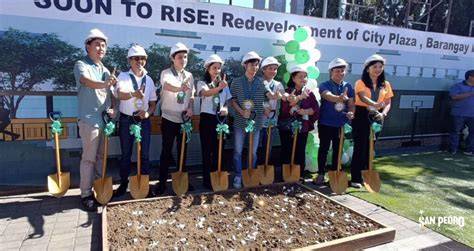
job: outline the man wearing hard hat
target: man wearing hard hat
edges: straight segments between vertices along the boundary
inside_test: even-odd
[[[330,62],[328,67],[330,79],[320,85],[319,90],[321,97],[320,116],[318,124],[318,136],[320,140],[318,155],[318,175],[314,181],[317,185],[324,183],[325,170],[328,152],[331,143],[333,152],[331,170],[336,170],[339,159],[338,153],[340,138],[345,135],[340,135],[340,130],[348,121],[354,117],[355,108],[354,101],[354,91],[351,85],[344,80],[347,66],[347,62],[343,59],[339,58],[335,58]]]
[[[253,135],[253,159],[252,168],[254,168],[257,160],[257,154],[256,154],[259,142],[259,136],[262,126],[263,114],[264,110],[263,103],[264,103],[267,91],[262,81],[262,79],[256,76],[261,58],[256,52],[252,51],[244,55],[241,64],[245,69],[245,73],[244,76],[234,79],[231,85],[231,90],[232,98],[231,102],[232,106],[235,111],[234,118],[234,151],[233,158],[235,169],[235,175],[233,185],[236,189],[242,187],[242,152],[246,135],[245,129],[247,125],[247,120],[252,119],[255,121]]]
[[[272,136],[277,124],[278,116],[278,107],[279,99],[283,97],[281,93],[285,93],[285,89],[283,85],[278,81],[274,79],[277,74],[278,68],[281,65],[275,57],[270,56],[264,59],[261,64],[261,69],[263,73],[263,82],[268,93],[267,95],[267,99],[264,103],[264,106],[268,112],[264,112],[263,117],[262,128],[260,133],[261,141],[261,146],[259,150],[259,158],[258,160],[259,164],[264,164],[266,156],[265,157],[268,138],[270,136],[270,150],[268,158],[270,159],[271,154]],[[268,135],[268,128],[270,124],[272,128],[272,132]]]
[[[121,147],[120,176],[121,180],[119,188],[114,193],[115,197],[121,196],[126,192],[128,184],[128,178],[130,174],[131,162],[131,158],[134,142],[134,138],[129,129],[132,124],[140,122],[141,128],[141,174],[148,175],[150,166],[149,155],[150,137],[151,129],[150,116],[155,112],[157,98],[155,84],[151,77],[147,75],[147,71],[145,67],[148,58],[145,49],[139,45],[133,45],[128,51],[127,59],[131,69],[127,72],[122,72],[118,77],[118,82],[116,88],[116,94],[120,102],[119,108],[120,114],[119,131]]]
[[[160,195],[164,193],[166,189],[166,183],[170,166],[172,162],[172,149],[176,137],[177,144],[177,159],[180,159],[181,152],[180,147],[182,143],[182,139],[180,129],[183,122],[183,113],[186,118],[191,118],[193,114],[194,95],[195,91],[193,76],[191,72],[185,70],[188,60],[188,54],[189,50],[186,45],[179,42],[171,47],[169,57],[172,63],[171,67],[162,71],[160,77],[160,82],[162,86],[162,90],[160,94],[161,98],[161,102],[162,122],[161,126],[162,136],[162,146],[160,158],[160,172],[159,183],[154,191],[155,195]],[[195,189],[190,183],[188,188],[189,192]],[[186,158],[186,145],[183,158],[185,164]],[[183,163],[183,171],[186,171],[185,165]]]
[[[102,114],[105,110],[113,117],[115,116],[113,108],[113,99],[111,91],[117,80],[102,63],[104,57],[107,49],[107,37],[99,29],[91,29],[85,40],[85,47],[87,54],[85,59],[77,61],[74,67],[74,74],[78,91],[78,124],[83,150],[80,165],[80,178],[81,200],[84,210],[89,211],[96,211],[97,205],[94,199],[92,191],[93,180],[101,175],[104,145],[103,129],[104,125],[102,118]]]

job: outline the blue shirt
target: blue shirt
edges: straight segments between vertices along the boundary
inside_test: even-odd
[[[321,95],[320,117],[318,123],[324,125],[334,127],[341,127],[348,122],[345,112],[349,112],[348,106],[348,102],[345,102],[345,108],[344,112],[336,112],[335,108],[335,102],[331,102],[327,100],[322,97],[323,92],[328,91],[334,95],[341,95],[344,91],[345,88],[347,88],[347,96],[350,98],[354,98],[354,90],[351,85],[344,81],[340,84],[336,84],[333,80],[329,80],[322,83],[319,87],[319,91]]]
[[[451,115],[454,116],[470,117],[474,117],[474,96],[470,96],[470,97],[464,99],[458,100],[453,100],[452,104]],[[474,92],[474,86],[471,86],[464,82],[466,81],[462,81],[453,85],[450,89],[450,96],[455,96],[466,93],[473,92]]]

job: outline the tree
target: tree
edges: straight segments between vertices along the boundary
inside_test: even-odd
[[[2,77],[0,84],[4,90],[19,91],[31,91],[39,88],[39,85],[52,82],[56,89],[69,90],[75,87],[75,81],[71,70],[75,61],[82,56],[81,51],[77,48],[70,45],[59,39],[57,35],[53,34],[35,34],[10,28],[0,38],[0,51],[2,51],[2,57],[0,57],[0,73]],[[13,94],[6,97],[6,104],[11,112],[11,118],[16,118],[17,110],[25,95],[19,95],[16,100]]]

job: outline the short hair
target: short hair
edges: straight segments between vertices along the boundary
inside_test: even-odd
[[[474,69],[472,70],[470,70],[466,71],[465,76],[465,80],[468,80],[469,77],[474,77]]]

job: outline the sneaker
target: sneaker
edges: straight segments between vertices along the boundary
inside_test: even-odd
[[[323,184],[325,181],[325,175],[323,174],[318,174],[318,175],[313,181],[314,184],[319,185]]]
[[[234,176],[233,187],[237,189],[238,189],[242,187],[242,178],[238,176],[236,176],[235,178]]]
[[[359,189],[363,187],[364,186],[360,183],[356,182],[352,182],[350,183],[351,187]]]
[[[127,190],[128,184],[128,182],[122,182],[118,188],[114,191],[113,196],[115,197],[119,197],[125,194]]]
[[[470,156],[474,156],[474,152],[472,151],[465,151],[464,154]]]
[[[91,195],[86,197],[85,197],[81,199],[81,203],[84,210],[88,212],[96,212],[97,210],[97,203],[95,201],[93,196]]]

